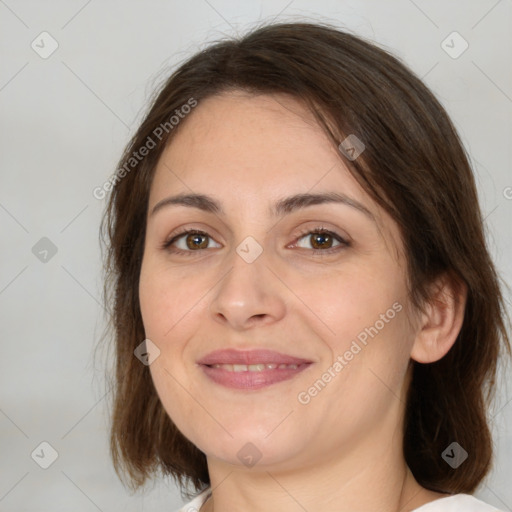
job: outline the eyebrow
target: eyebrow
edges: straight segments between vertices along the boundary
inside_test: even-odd
[[[341,204],[352,207],[365,215],[375,222],[375,218],[371,211],[359,202],[342,193],[332,192],[327,192],[323,193],[307,193],[297,194],[284,198],[278,200],[270,209],[270,214],[274,217],[280,217],[310,206],[331,203]],[[210,196],[204,194],[185,193],[168,197],[158,202],[153,208],[150,214],[152,216],[165,207],[176,205],[196,208],[206,212],[221,215],[225,215],[221,205],[217,200]]]

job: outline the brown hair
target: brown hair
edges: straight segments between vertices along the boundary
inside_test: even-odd
[[[429,299],[429,286],[437,276],[446,275],[468,287],[464,321],[454,347],[439,361],[428,365],[414,362],[406,407],[403,445],[405,460],[419,483],[430,490],[450,492],[473,492],[489,470],[492,456],[492,441],[485,408],[494,395],[498,359],[502,349],[510,355],[505,309],[496,272],[488,253],[474,179],[464,148],[447,114],[428,88],[402,63],[382,49],[355,36],[325,24],[287,23],[261,26],[242,38],[219,41],[188,59],[167,79],[119,162],[119,172],[105,212],[101,231],[109,242],[106,264],[105,304],[111,308],[115,345],[111,439],[111,451],[115,469],[121,479],[128,474],[128,485],[136,490],[157,470],[174,477],[180,485],[192,483],[197,492],[209,484],[206,456],[180,433],[166,413],[155,391],[148,367],[134,357],[133,351],[145,338],[139,303],[138,286],[144,244],[149,192],[155,168],[162,151],[186,120],[171,128],[168,119],[192,99],[198,102],[231,88],[256,93],[285,93],[305,102],[336,146],[347,136],[354,133],[367,147],[353,162],[340,152],[340,157],[365,190],[393,217],[401,231],[407,260],[411,302],[419,308]],[[455,440],[469,453],[469,458],[455,471],[441,457],[442,451]],[[133,156],[150,138],[156,144],[142,160],[133,161]],[[155,129],[168,124],[161,137],[155,137]]]

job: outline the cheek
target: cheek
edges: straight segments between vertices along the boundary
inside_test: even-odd
[[[159,357],[149,366],[157,391],[170,415],[186,416],[191,396],[184,392],[179,383],[192,382],[196,379],[187,373],[193,370],[188,362],[187,346],[201,324],[201,319],[208,312],[203,280],[199,278],[192,279],[188,276],[180,276],[179,271],[170,270],[148,259],[142,266],[139,287],[140,308],[146,337],[155,343],[160,351]]]
[[[387,300],[376,296],[358,294],[356,298],[346,303],[346,309],[337,318],[331,317],[331,324],[336,330],[336,335],[329,338],[329,347],[331,354],[331,360],[325,361],[311,377],[299,398],[301,404],[311,401],[304,409],[310,412],[312,417],[322,417],[325,424],[336,425],[342,420],[348,434],[356,436],[363,429],[368,428],[387,415],[389,410],[396,407],[400,402],[396,399],[401,396],[404,378],[408,363],[409,334],[405,308],[400,298],[396,296]]]
[[[197,445],[198,439],[190,425],[195,423],[190,419],[197,416],[198,412],[194,410],[194,401],[190,397],[202,395],[195,387],[196,378],[189,373],[194,369],[184,363],[187,341],[193,336],[194,328],[197,324],[193,315],[204,314],[201,289],[195,281],[180,279],[176,272],[163,271],[156,265],[151,267],[151,261],[147,260],[141,271],[139,286],[140,307],[146,336],[160,348],[160,354],[149,367],[154,386],[165,410],[179,430],[190,436]]]
[[[359,270],[353,267],[352,271],[335,274],[321,286],[316,286],[304,291],[304,303],[313,304],[320,320],[316,324],[328,326],[329,335],[322,337],[331,354],[331,359],[328,363],[341,362],[344,370],[337,373],[341,378],[336,380],[341,384],[346,378],[352,389],[356,385],[359,389],[356,395],[369,393],[379,378],[392,389],[399,389],[403,375],[406,369],[411,345],[411,333],[407,319],[406,302],[407,294],[401,269],[389,263]],[[320,368],[320,373],[329,368]]]
[[[347,341],[354,339],[360,334],[360,338],[364,340],[365,329],[370,328],[376,324],[378,332],[391,331],[390,324],[395,324],[394,319],[400,316],[397,310],[403,308],[405,297],[405,288],[401,274],[398,270],[387,266],[377,266],[373,268],[367,265],[363,269],[355,266],[348,267],[338,272],[330,272],[328,276],[298,283],[297,295],[306,306],[316,313],[317,323],[324,325],[329,333],[329,337],[337,348],[343,349]]]
[[[187,324],[187,320],[201,309],[201,299],[205,294],[203,279],[186,276],[180,276],[180,271],[172,271],[153,266],[149,260],[142,268],[139,286],[139,293],[140,307],[146,335],[149,338],[153,337],[165,344],[165,340],[181,329]]]

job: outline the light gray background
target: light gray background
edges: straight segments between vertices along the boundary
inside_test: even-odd
[[[512,84],[512,4],[510,0],[451,1],[397,0],[389,1],[291,0],[266,1],[198,0],[180,1],[0,1],[0,48],[1,164],[0,217],[2,237],[0,279],[1,342],[0,377],[0,511],[173,511],[182,503],[172,482],[160,481],[144,496],[131,496],[117,480],[108,457],[106,401],[101,367],[95,364],[93,350],[104,326],[101,303],[101,260],[97,232],[104,203],[92,196],[93,187],[101,186],[114,171],[122,149],[137,126],[149,94],[177,63],[224,33],[242,32],[260,20],[320,19],[333,22],[384,45],[406,61],[434,91],[453,118],[474,163],[493,256],[506,282],[512,279],[510,224],[512,205],[511,140]],[[510,391],[502,390],[495,410],[494,425],[497,454],[495,469],[477,495],[503,510],[512,510],[512,402],[508,402]],[[43,440],[52,444],[59,456],[47,470],[41,469],[30,456]],[[451,32],[458,31],[470,47],[455,60],[440,45]],[[45,60],[30,45],[44,30],[50,33],[60,46]],[[36,258],[31,249],[44,236],[56,245],[58,252],[45,263]]]

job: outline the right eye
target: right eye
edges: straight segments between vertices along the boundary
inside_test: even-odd
[[[172,238],[164,243],[163,248],[173,253],[190,253],[209,248],[209,242],[214,240],[205,232],[197,230],[187,230],[170,237]],[[221,247],[218,243],[216,248]]]

